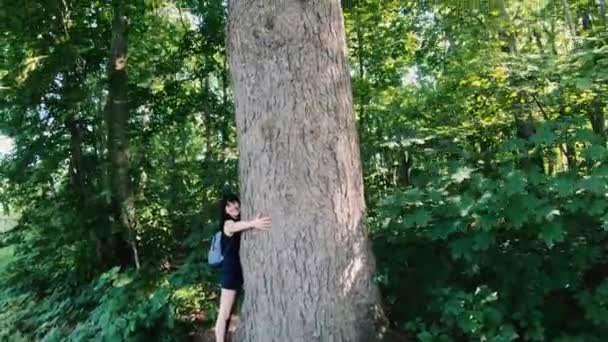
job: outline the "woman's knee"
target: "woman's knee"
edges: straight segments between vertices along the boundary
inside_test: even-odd
[[[218,320],[222,320],[225,321],[229,319],[232,308],[235,298],[235,291],[230,290],[222,289],[220,300],[220,306],[218,314]]]
[[[224,310],[222,307],[218,313],[218,321],[226,321],[229,319],[230,315],[230,308]]]

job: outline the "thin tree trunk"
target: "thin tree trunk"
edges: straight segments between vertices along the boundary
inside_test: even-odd
[[[82,134],[79,123],[72,117],[67,120],[67,126],[70,133],[70,171],[72,184],[78,196],[80,208],[81,208],[85,214],[91,206],[91,202],[93,198],[93,194],[91,192],[86,170],[82,158]],[[87,231],[91,240],[95,245],[95,255],[96,261],[100,263],[103,262],[103,250],[101,241],[97,235],[96,229],[88,228]]]
[[[576,159],[576,150],[573,143],[564,143],[562,144],[558,144],[558,148],[563,154],[566,160],[565,164],[569,170],[574,170],[578,167]],[[535,95],[531,95],[546,122],[550,122],[551,120],[541,103]],[[563,109],[563,105],[559,115],[564,116]],[[552,166],[548,173],[552,175]],[[549,155],[549,163],[551,159]]]
[[[584,31],[590,31],[592,28],[592,24],[590,15],[586,12],[582,12],[581,14],[581,18],[582,26]]]
[[[204,107],[203,112],[205,125],[206,141],[205,145],[206,147],[206,156],[208,159],[212,159],[212,147],[211,143],[212,135],[212,120],[211,113],[210,96],[211,96],[210,92],[210,88],[209,77],[205,77],[204,81],[201,79],[201,84],[203,89],[204,95]]]
[[[246,294],[237,338],[242,341],[373,341],[378,338],[377,327],[384,323],[377,289],[372,280],[374,261],[367,238],[362,176],[356,126],[354,118],[350,78],[346,55],[344,27],[340,1],[260,0],[231,0],[229,6],[229,32],[227,41],[234,89],[239,140],[241,195],[245,220],[257,213],[270,214],[273,220],[272,232],[267,233],[245,232],[241,249]]]
[[[573,144],[564,143],[562,146],[562,149],[567,162],[568,170],[576,170],[578,165],[577,164],[575,148]]]
[[[112,193],[112,201],[117,220],[121,231],[127,234],[132,251],[132,256],[136,269],[140,267],[139,255],[135,240],[134,227],[134,205],[130,187],[129,168],[129,153],[127,128],[129,116],[127,101],[127,85],[128,81],[127,72],[127,20],[124,8],[124,3],[120,0],[113,2],[114,11],[113,32],[110,61],[108,66],[109,94],[106,109],[108,132],[108,147],[110,166],[110,178]]]
[[[535,127],[533,119],[525,113],[525,105],[524,105],[527,101],[526,93],[524,91],[520,91],[517,95],[512,102],[512,107],[513,115],[516,127],[516,132],[518,137],[525,140],[529,140],[535,133]]]
[[[606,23],[606,4],[605,0],[598,0],[599,9],[600,13],[600,18],[603,25],[607,24]]]
[[[517,137],[518,137],[529,142],[530,138],[535,134],[536,128],[534,119],[530,113],[526,114],[526,107],[528,94],[523,90],[518,92],[512,101],[511,107],[512,109],[516,132]],[[544,163],[542,153],[542,149],[538,148],[536,153],[533,155],[529,155],[529,146],[523,148],[522,152],[524,156],[524,160],[536,164],[540,169],[544,171]],[[517,55],[518,51],[514,32],[510,29],[508,36],[509,50],[511,55]],[[512,26],[506,7],[504,0],[499,0],[500,12],[503,19],[507,21],[508,27]]]
[[[220,131],[222,136],[222,142],[221,144],[222,148],[222,152],[227,148],[229,140],[229,121],[227,116],[231,113],[228,107],[228,88],[229,86],[227,76],[228,71],[227,68],[227,56],[224,56],[223,63],[223,70],[220,71],[221,75],[222,87],[222,112],[223,114],[220,121],[221,127]]]
[[[545,55],[545,52],[540,32],[535,28],[532,31],[533,38],[538,48],[541,55]]]
[[[356,31],[357,43],[357,53],[359,68],[359,75],[362,85],[365,80],[365,68],[363,50],[363,34],[362,32],[359,14],[357,13],[356,20],[357,18],[357,27]],[[366,124],[365,112],[366,98],[366,91],[361,90],[359,102],[359,136],[363,138],[364,131]]]
[[[588,114],[592,126],[593,132],[599,136],[605,141],[606,130],[605,125],[605,117],[603,111],[603,104],[602,100],[601,95],[597,94],[589,107]]]
[[[409,187],[412,183],[411,174],[413,166],[413,157],[410,152],[407,150],[399,154],[399,159],[398,168],[399,168],[398,172],[398,176],[399,184],[403,187]]]
[[[74,118],[69,118],[66,124],[70,133],[70,173],[74,187],[81,195],[81,200],[86,200],[82,192],[86,185],[83,173],[82,158],[82,147],[81,149],[82,139],[80,129],[78,124]]]
[[[587,111],[587,115],[590,121],[592,128],[593,132],[597,135],[604,141],[605,139],[605,118],[603,112],[603,108],[602,96],[596,92],[596,95],[592,102],[588,107]],[[591,20],[587,12],[583,12],[581,15],[583,27],[584,32],[590,31],[592,28],[591,24]]]
[[[515,54],[517,53],[517,44],[515,35],[513,31],[512,30],[512,25],[504,0],[499,0],[499,2],[500,12],[501,16],[506,23],[508,23],[509,29],[507,33],[509,49],[510,53],[514,55]]]
[[[562,2],[564,9],[565,19],[570,32],[572,42],[573,41],[575,40],[577,36],[576,32],[576,28],[573,21],[572,17],[568,0],[562,0]]]
[[[551,51],[553,55],[557,55],[558,53],[556,45],[556,44],[555,24],[552,19],[551,22],[551,26],[550,30],[546,25],[543,24],[543,28],[545,33],[546,33],[548,38],[548,42],[551,48]]]

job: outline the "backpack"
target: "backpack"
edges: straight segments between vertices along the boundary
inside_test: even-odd
[[[217,232],[213,236],[208,253],[208,262],[212,267],[216,267],[220,266],[224,258],[222,253],[221,242],[222,232],[221,230]]]

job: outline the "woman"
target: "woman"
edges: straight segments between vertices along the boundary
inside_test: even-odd
[[[216,342],[224,342],[225,338],[227,325],[237,292],[242,288],[243,282],[243,277],[239,254],[241,233],[243,230],[254,229],[264,231],[270,230],[271,221],[269,217],[261,217],[258,215],[254,220],[248,221],[240,221],[240,203],[238,197],[233,194],[225,194],[220,201],[220,217],[219,228],[223,232],[221,242],[223,258],[221,269],[220,283],[221,287],[220,306],[217,321],[215,327]]]

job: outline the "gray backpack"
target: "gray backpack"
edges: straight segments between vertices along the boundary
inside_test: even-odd
[[[212,239],[210,247],[208,253],[208,262],[212,267],[216,267],[220,266],[222,262],[224,257],[222,252],[221,243],[222,231],[217,231],[214,235]]]

